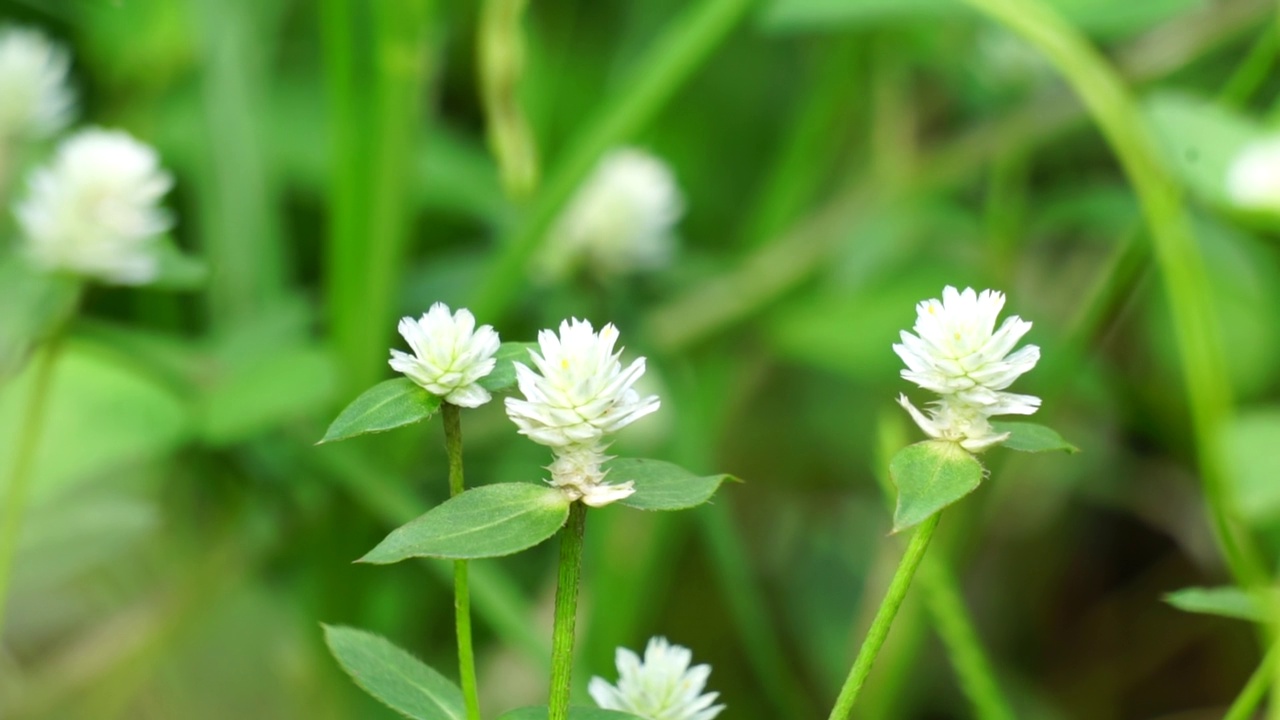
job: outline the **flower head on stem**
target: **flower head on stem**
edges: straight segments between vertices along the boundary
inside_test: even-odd
[[[0,145],[16,139],[35,139],[49,137],[66,127],[74,113],[75,99],[66,79],[71,61],[67,52],[38,31],[19,27],[0,28],[0,98],[4,99],[0,104]]]
[[[632,388],[645,369],[645,358],[639,358],[624,369],[620,361],[621,351],[614,351],[619,331],[608,323],[597,334],[589,322],[574,319],[563,321],[557,334],[547,329],[539,333],[539,352],[529,351],[533,367],[515,362],[518,387],[524,398],[506,398],[506,411],[523,435],[552,449],[557,459],[550,465],[551,483],[572,498],[597,507],[622,499],[634,492],[630,483],[608,485],[602,465],[608,458],[606,436],[657,410],[660,403],[656,395],[642,397]]]
[[[478,327],[472,313],[464,308],[452,313],[445,304],[437,302],[417,320],[407,316],[400,321],[398,330],[412,350],[411,354],[392,349],[389,365],[429,392],[454,405],[471,408],[482,406],[491,399],[490,392],[476,383],[492,372],[496,364],[494,357],[500,346],[499,334],[489,324]]]
[[[715,692],[702,694],[712,668],[704,663],[690,667],[693,655],[689,649],[669,643],[664,637],[654,637],[648,642],[643,660],[628,648],[618,648],[615,659],[620,678],[615,686],[600,677],[591,678],[588,691],[599,707],[633,713],[647,720],[714,720],[726,706],[713,704],[718,696]]]
[[[1005,319],[997,330],[996,320],[1005,303],[1004,294],[990,289],[977,294],[971,287],[961,292],[950,286],[944,288],[942,300],[932,299],[918,303],[914,334],[903,330],[900,343],[892,347],[907,366],[901,376],[940,396],[922,413],[902,394],[898,400],[925,433],[934,438],[956,442],[970,452],[978,452],[1006,440],[1009,434],[995,432],[988,418],[1006,414],[1032,415],[1041,404],[1038,397],[1005,392],[1015,379],[1035,366],[1039,358],[1039,347],[1030,344],[1014,351],[1014,347],[1032,326],[1015,315]]]

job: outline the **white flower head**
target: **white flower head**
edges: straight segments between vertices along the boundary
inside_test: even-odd
[[[1249,144],[1235,157],[1228,170],[1226,182],[1228,196],[1234,204],[1242,208],[1280,213],[1280,135]]]
[[[496,363],[494,356],[500,346],[499,334],[490,326],[484,325],[477,328],[475,318],[468,309],[460,309],[451,314],[447,305],[437,302],[418,321],[410,317],[401,318],[398,330],[413,351],[412,355],[392,349],[389,365],[431,393],[454,405],[471,408],[482,405],[491,399],[490,393],[476,383],[492,372]]]
[[[670,262],[676,246],[674,227],[684,213],[684,200],[670,167],[658,157],[636,148],[620,148],[607,153],[580,188],[554,226],[540,260],[538,270],[550,279],[559,279],[585,262],[598,276],[605,277],[660,268]]]
[[[932,437],[959,442],[966,449],[976,452],[1006,439],[1008,434],[995,433],[987,419],[998,414],[1033,414],[1041,403],[1038,397],[1004,392],[1016,378],[1034,367],[1039,358],[1039,347],[1027,345],[1015,351],[1014,346],[1031,329],[1031,324],[1014,315],[1008,318],[996,329],[996,320],[1005,303],[1004,294],[986,289],[980,294],[967,287],[962,293],[949,286],[944,288],[942,300],[930,299],[918,304],[914,334],[903,330],[900,343],[892,347],[908,367],[901,372],[902,377],[941,396],[932,404],[927,418],[903,396],[898,399],[925,432]]]
[[[47,270],[72,272],[115,284],[144,284],[154,279],[159,270],[159,239],[172,225],[172,219],[159,202],[172,185],[172,177],[161,168],[157,152],[123,132],[88,128],[61,142],[51,163],[35,170],[29,178],[28,194],[14,208],[28,253],[34,262]]]
[[[643,661],[630,649],[618,648],[616,658],[619,679],[615,687],[600,677],[592,677],[588,688],[591,696],[600,708],[628,712],[649,720],[714,720],[726,706],[713,704],[718,696],[715,692],[702,694],[712,668],[708,665],[702,664],[691,667],[692,654],[687,648],[669,643],[664,637],[654,637],[648,642]]]
[[[66,81],[71,59],[66,51],[37,31],[18,27],[0,28],[0,135],[0,143],[19,138],[27,139],[48,137],[63,129],[70,122],[74,109],[74,96]]]
[[[552,472],[551,484],[564,490],[571,498],[597,507],[632,494],[631,484],[605,485],[602,465],[608,458],[604,453],[606,436],[657,410],[661,402],[655,394],[643,397],[632,387],[645,371],[645,358],[638,358],[623,370],[620,360],[621,350],[615,351],[619,331],[608,323],[597,334],[589,322],[574,319],[561,322],[559,334],[545,329],[538,334],[540,352],[529,351],[535,370],[520,362],[515,363],[518,388],[524,399],[510,397],[505,400],[507,413],[524,436],[553,449],[557,458],[548,469]]]

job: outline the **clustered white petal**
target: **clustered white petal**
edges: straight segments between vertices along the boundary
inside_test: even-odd
[[[669,262],[674,253],[676,242],[673,230],[684,211],[684,200],[671,169],[658,157],[636,148],[620,148],[606,154],[576,194],[554,226],[541,256],[539,270],[549,279],[560,279],[585,262],[597,275],[604,277],[660,268]]]
[[[598,507],[633,493],[631,484],[606,485],[600,465],[609,458],[604,453],[606,436],[657,410],[660,403],[656,395],[642,397],[632,387],[645,371],[645,358],[637,359],[624,369],[620,361],[621,350],[615,351],[619,331],[611,324],[606,324],[597,335],[589,322],[572,319],[561,323],[558,335],[548,329],[538,333],[539,352],[529,351],[533,367],[515,362],[517,382],[522,398],[506,398],[506,411],[523,435],[552,448],[557,458],[550,467],[551,484],[562,489],[573,499]]]
[[[19,138],[42,138],[50,136],[64,128],[69,122],[74,110],[74,96],[66,81],[71,59],[66,51],[37,31],[18,27],[0,28],[0,132],[0,144]]]
[[[1262,210],[1280,213],[1280,135],[1255,142],[1248,145],[1238,154],[1229,167],[1227,178],[1227,194],[1236,205],[1244,209]]]
[[[468,309],[460,309],[453,314],[445,304],[437,302],[418,321],[408,316],[401,319],[397,329],[413,351],[412,355],[392,349],[389,365],[431,393],[454,405],[471,408],[482,405],[491,399],[490,392],[476,383],[492,372],[496,363],[494,356],[500,345],[499,335],[490,325],[484,325],[477,328],[475,318]]]
[[[123,132],[88,128],[61,142],[51,163],[32,172],[27,194],[14,208],[29,257],[38,265],[50,271],[67,271],[118,284],[144,284],[154,279],[159,271],[158,240],[172,225],[171,217],[159,204],[172,185],[172,177],[162,169],[156,151]]]
[[[687,648],[669,643],[664,637],[654,637],[648,642],[643,661],[630,649],[618,648],[615,658],[620,677],[615,687],[600,677],[592,677],[589,686],[590,694],[600,708],[628,712],[649,720],[711,720],[719,715],[725,705],[713,705],[719,694],[714,692],[702,694],[711,671],[710,665],[702,664],[691,667],[692,654]]]
[[[1008,317],[996,330],[996,320],[1005,303],[1004,293],[985,289],[981,294],[968,287],[962,293],[949,286],[944,289],[942,300],[931,299],[918,304],[914,334],[903,330],[900,343],[892,347],[908,367],[901,372],[902,377],[938,394],[940,398],[929,405],[927,417],[903,395],[898,400],[930,437],[958,442],[966,449],[977,452],[1007,439],[1008,433],[996,433],[988,421],[991,416],[1009,414],[1032,415],[1040,405],[1040,398],[1003,391],[1017,378],[1034,367],[1039,358],[1039,347],[1027,345],[1015,351],[1014,347],[1033,325],[1015,316]]]

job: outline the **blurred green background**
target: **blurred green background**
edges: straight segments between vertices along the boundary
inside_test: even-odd
[[[1015,389],[1046,398],[1039,416],[1085,450],[1072,457],[985,455],[990,481],[944,518],[934,553],[949,559],[1006,691],[1029,718],[1218,718],[1260,659],[1255,635],[1245,623],[1173,610],[1160,597],[1177,588],[1230,582],[1204,512],[1172,298],[1133,190],[1108,143],[1059,72],[1030,45],[954,0],[535,1],[516,24],[484,24],[480,3],[415,0],[1,0],[0,22],[37,26],[71,48],[83,123],[123,128],[156,146],[178,181],[170,199],[182,248],[208,262],[209,280],[193,292],[93,287],[60,355],[0,653],[0,717],[58,719],[390,718],[328,658],[318,623],[343,623],[377,631],[454,676],[450,566],[431,562],[375,567],[351,564],[388,532],[448,495],[439,423],[314,448],[335,411],[389,372],[396,320],[439,301],[470,306],[508,340],[523,340],[571,315],[617,324],[630,355],[646,355],[663,410],[623,433],[615,449],[741,476],[709,506],[673,515],[608,508],[590,514],[578,682],[613,674],[613,650],[661,633],[710,664],[729,720],[824,717],[901,552],[876,480],[888,451],[919,437],[892,399],[911,390],[889,345],[914,321],[914,304],[950,285],[1004,289],[1045,358]],[[1280,256],[1274,219],[1232,210],[1221,186],[1231,156],[1280,121],[1276,4],[1266,0],[1054,0],[1048,4],[1100,49],[1139,99],[1134,109],[1192,222],[1196,246],[1183,260],[1205,275],[1209,292],[1182,300],[1210,311],[1231,415],[1222,425],[1233,493],[1272,566],[1280,544]],[[603,150],[622,144],[640,146],[669,161],[688,204],[675,263],[643,276],[536,282],[525,269],[552,218]],[[513,557],[473,563],[479,669],[485,714],[546,699],[555,543]],[[959,718],[970,711],[917,596],[903,608],[857,718]],[[515,432],[496,401],[464,417],[469,483],[537,479],[549,457]],[[501,101],[495,123],[518,138],[507,168],[539,179],[509,193],[487,139],[483,81]],[[0,385],[0,462],[12,457],[27,376]],[[499,50],[488,65],[477,58],[482,34]]]

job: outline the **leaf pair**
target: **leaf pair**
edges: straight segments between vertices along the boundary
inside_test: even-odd
[[[465,720],[466,714],[462,692],[455,684],[427,665],[382,637],[359,629],[324,625],[324,630],[327,643],[334,657],[359,686],[373,697],[411,720]],[[625,713],[595,708],[570,708],[570,720],[636,720],[636,716]],[[529,707],[504,713],[498,720],[545,720],[549,714],[546,707]]]
[[[552,486],[519,482],[488,485],[467,490],[391,533],[360,561],[378,564],[389,564],[413,557],[430,557],[452,559],[475,559],[505,556],[530,548],[548,539],[563,526],[568,516],[570,501],[564,493]],[[635,493],[618,503],[644,510],[679,510],[697,506],[709,500],[723,482],[733,477],[726,475],[699,477],[671,463],[642,459],[616,459],[605,465],[610,482],[634,482]]]
[[[983,466],[973,455],[956,443],[939,440],[930,440],[911,445],[898,452],[890,461],[890,475],[898,491],[893,530],[898,532],[916,525],[975,490],[980,484],[985,474]],[[1010,437],[1002,443],[1005,447],[1024,452],[1079,451],[1052,429],[1037,424],[1016,422],[992,422],[997,431],[1010,433]]]

